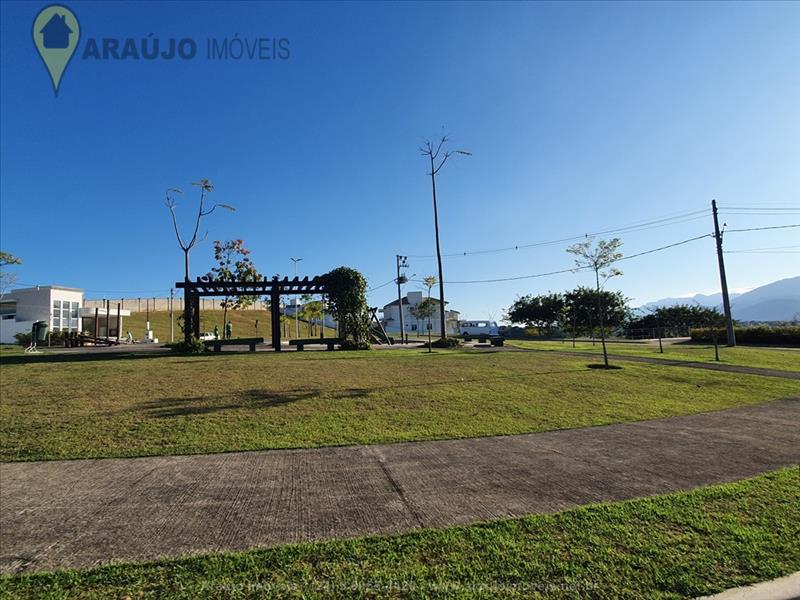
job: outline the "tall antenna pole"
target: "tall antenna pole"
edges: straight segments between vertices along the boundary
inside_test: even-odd
[[[727,346],[732,347],[736,346],[735,334],[731,310],[722,246],[722,233],[719,228],[718,215],[716,200],[712,200],[712,209],[715,233],[715,237],[721,285],[724,312],[726,324],[727,340]]]

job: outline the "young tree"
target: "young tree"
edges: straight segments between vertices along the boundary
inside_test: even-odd
[[[0,300],[4,295],[16,282],[16,274],[7,270],[5,267],[22,264],[22,260],[19,258],[9,253],[0,250]]]
[[[320,276],[327,293],[329,310],[338,323],[340,336],[346,340],[349,336],[352,340],[352,344],[343,344],[343,346],[358,347],[369,347],[368,343],[369,327],[371,317],[366,300],[366,281],[361,273],[353,269],[345,267],[340,267]]]
[[[437,284],[437,279],[435,275],[430,275],[423,278],[423,283],[427,290],[427,297],[430,302],[431,299],[431,291],[433,287]],[[430,318],[429,316],[427,324],[428,342],[429,352],[433,351],[432,350],[431,343],[431,327]]]
[[[595,273],[599,322],[604,361],[604,366],[609,367],[607,350],[605,341],[604,312],[601,293],[604,285],[611,278],[622,275],[622,271],[612,265],[622,258],[622,253],[618,251],[622,244],[620,238],[614,238],[610,240],[599,240],[595,246],[592,238],[588,236],[585,241],[572,245],[566,251],[575,256],[576,270],[585,269],[591,269]]]
[[[412,315],[419,321],[420,320],[426,322],[428,333],[428,348],[429,352],[432,350],[431,345],[431,319],[436,312],[437,306],[436,302],[431,298],[429,297],[422,300],[418,305],[414,306],[411,310]]]
[[[603,290],[598,294],[596,290],[584,286],[580,286],[564,293],[564,320],[571,325],[576,332],[586,332],[591,333],[600,320],[598,312],[598,305],[603,307],[603,322],[608,327],[615,327],[623,325],[629,317],[630,310],[628,306],[629,299],[620,292],[614,292]]]
[[[303,308],[303,314],[304,318],[308,319],[311,329],[311,334],[312,336],[316,335],[316,322],[322,320],[323,316],[323,304],[322,300],[310,300],[311,296],[308,296],[308,301],[305,301]],[[324,322],[320,327],[321,332],[324,327]]]
[[[211,214],[218,207],[235,212],[234,206],[226,204],[215,204],[209,208],[205,207],[206,194],[213,192],[214,187],[210,180],[204,178],[191,184],[200,188],[200,196],[198,210],[195,220],[192,236],[187,241],[181,234],[177,221],[176,210],[177,204],[174,198],[175,194],[184,193],[178,188],[168,188],[165,193],[165,204],[170,212],[176,237],[179,245],[184,254],[184,264],[185,268],[184,281],[189,282],[189,254],[193,247],[207,238],[207,231],[202,238],[197,239],[202,218]],[[186,343],[190,343],[193,331],[191,324],[193,322],[191,302],[185,296],[184,301],[184,337]]]
[[[262,278],[249,256],[251,251],[244,247],[242,239],[224,241],[214,240],[214,258],[218,263],[212,270],[214,279],[221,281],[255,281]],[[248,307],[256,301],[256,296],[243,296],[233,297],[225,296],[220,304],[223,309],[223,324],[228,324],[227,314],[229,309],[236,310]]]

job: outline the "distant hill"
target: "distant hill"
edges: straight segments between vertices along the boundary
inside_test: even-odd
[[[800,317],[800,276],[777,281],[755,289],[736,298],[732,303],[732,312],[735,319],[743,321],[789,321]]]
[[[669,297],[645,304],[642,308],[650,310],[660,307],[666,307],[685,304],[692,305],[699,305],[705,307],[722,307],[722,297],[721,293],[709,294],[710,295],[701,294],[697,294],[693,296],[677,297]],[[743,294],[731,293],[730,297],[732,301]]]
[[[800,276],[777,281],[754,289],[743,294],[730,294],[733,317],[740,321],[790,321],[800,317]],[[716,307],[721,310],[722,304],[721,293],[706,295],[700,294],[690,297],[676,297],[666,298],[643,305],[644,309],[672,306],[679,304],[697,304],[708,307]]]

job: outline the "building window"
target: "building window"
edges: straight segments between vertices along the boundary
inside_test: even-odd
[[[62,304],[60,300],[54,300],[52,304],[52,331],[60,331],[61,325],[61,304]]]

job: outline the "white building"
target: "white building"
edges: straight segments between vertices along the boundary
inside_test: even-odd
[[[413,314],[413,310],[426,298],[421,291],[411,291],[402,300],[404,333],[410,335],[418,335],[427,334],[428,319],[419,319]],[[400,316],[398,300],[395,300],[383,307],[382,312],[383,316],[381,322],[387,333],[400,333]],[[446,331],[447,335],[457,335],[459,331],[458,325],[460,313],[458,311],[445,309]],[[441,335],[441,322],[439,306],[440,300],[432,297],[431,299],[436,308],[429,320],[432,333]]]
[[[5,294],[0,302],[0,343],[15,343],[15,333],[30,333],[34,321],[46,321],[52,331],[82,331],[81,309],[83,302],[83,290],[59,286],[36,286],[38,287],[16,289]]]

